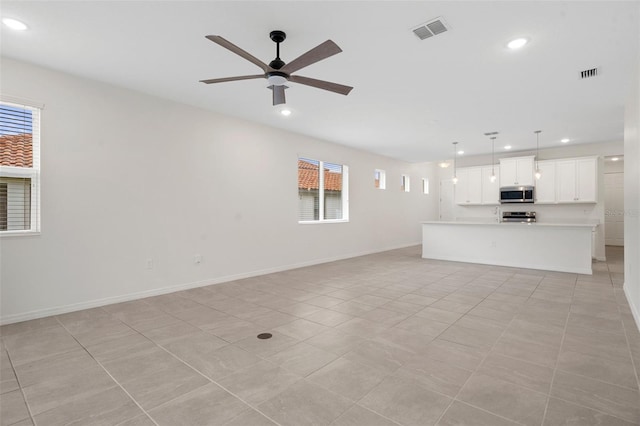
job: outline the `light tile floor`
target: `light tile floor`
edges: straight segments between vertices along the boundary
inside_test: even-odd
[[[420,258],[420,246],[403,249],[15,324],[1,327],[1,425],[256,425],[443,425],[640,425],[638,374],[640,366],[640,338],[622,290],[623,276],[622,248],[607,248],[608,263],[595,263],[593,276],[426,260]],[[258,340],[257,333],[272,332],[270,340]]]

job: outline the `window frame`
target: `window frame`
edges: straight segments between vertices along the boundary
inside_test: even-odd
[[[374,188],[376,189],[385,190],[386,188],[386,174],[385,170],[379,169],[374,169]],[[375,185],[376,179],[376,173],[378,176],[378,184],[377,188]]]
[[[318,194],[319,201],[318,206],[319,211],[318,220],[298,220],[298,224],[304,225],[330,223],[349,223],[349,193],[348,189],[349,175],[349,168],[346,164],[320,160],[315,159],[310,156],[298,155],[297,159],[298,161],[303,160],[318,161],[318,179],[319,183]],[[324,189],[324,183],[325,177],[323,172],[325,163],[340,165],[342,169],[342,187],[341,191],[342,211],[342,219],[324,219],[325,196]],[[298,217],[300,213],[298,210]]]
[[[422,178],[422,193],[425,195],[429,195],[430,191],[430,186],[429,179],[427,178]]]
[[[40,177],[41,171],[40,157],[41,145],[41,115],[44,105],[4,95],[0,97],[0,104],[6,105],[10,107],[27,109],[32,112],[32,118],[31,122],[32,130],[32,167],[0,166],[0,177],[30,179],[31,188],[30,211],[30,228],[22,230],[0,230],[0,238],[16,236],[26,236],[39,235],[41,231],[41,216],[40,212],[41,204],[41,181]]]
[[[410,191],[410,176],[407,174],[402,174],[401,177],[401,192],[409,193]]]

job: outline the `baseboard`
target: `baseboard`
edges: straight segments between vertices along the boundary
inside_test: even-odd
[[[631,311],[637,327],[639,332],[640,330],[640,313],[638,310],[640,307],[636,307],[632,301],[632,299],[627,289],[628,288],[626,280],[623,286],[623,290]]]
[[[387,251],[420,245],[421,241],[391,246],[381,249],[358,252],[297,263],[269,268],[193,282],[173,285],[149,290],[82,302],[5,316],[0,317],[0,325],[4,325],[56,315],[118,303],[171,293],[179,291],[253,277],[336,261],[358,257]]]

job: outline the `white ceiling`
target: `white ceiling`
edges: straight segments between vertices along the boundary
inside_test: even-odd
[[[18,33],[2,27],[2,55],[334,142],[409,161],[436,161],[451,157],[455,140],[468,156],[492,151],[484,132],[499,131],[497,148],[510,143],[514,150],[535,148],[534,130],[542,130],[540,147],[556,146],[564,136],[579,144],[622,140],[624,103],[634,63],[638,60],[639,5],[637,1],[544,2],[326,1],[315,2],[113,1],[2,1],[2,16],[17,18],[30,25],[29,31]],[[294,114],[284,118],[271,103],[271,92],[263,79],[207,85],[197,82],[202,79],[262,73],[259,68],[204,38],[207,34],[220,35],[267,63],[275,57],[275,45],[267,35],[274,29],[286,31],[288,38],[281,46],[281,57],[286,63],[329,38],[338,44],[344,51],[295,74],[355,86],[348,97],[292,83],[287,91],[287,106]],[[421,42],[410,29],[435,17],[443,17],[451,30]],[[505,43],[522,35],[531,41],[520,51],[509,51]],[[579,71],[600,66],[600,76],[581,81]]]

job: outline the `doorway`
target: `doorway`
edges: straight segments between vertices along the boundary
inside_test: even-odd
[[[604,187],[605,193],[604,201],[605,213],[605,245],[610,246],[624,246],[624,182],[623,163],[622,155],[618,157],[605,157]],[[617,158],[617,160],[612,159]]]
[[[455,221],[454,212],[454,187],[452,179],[444,179],[440,181],[439,206],[439,221]]]

